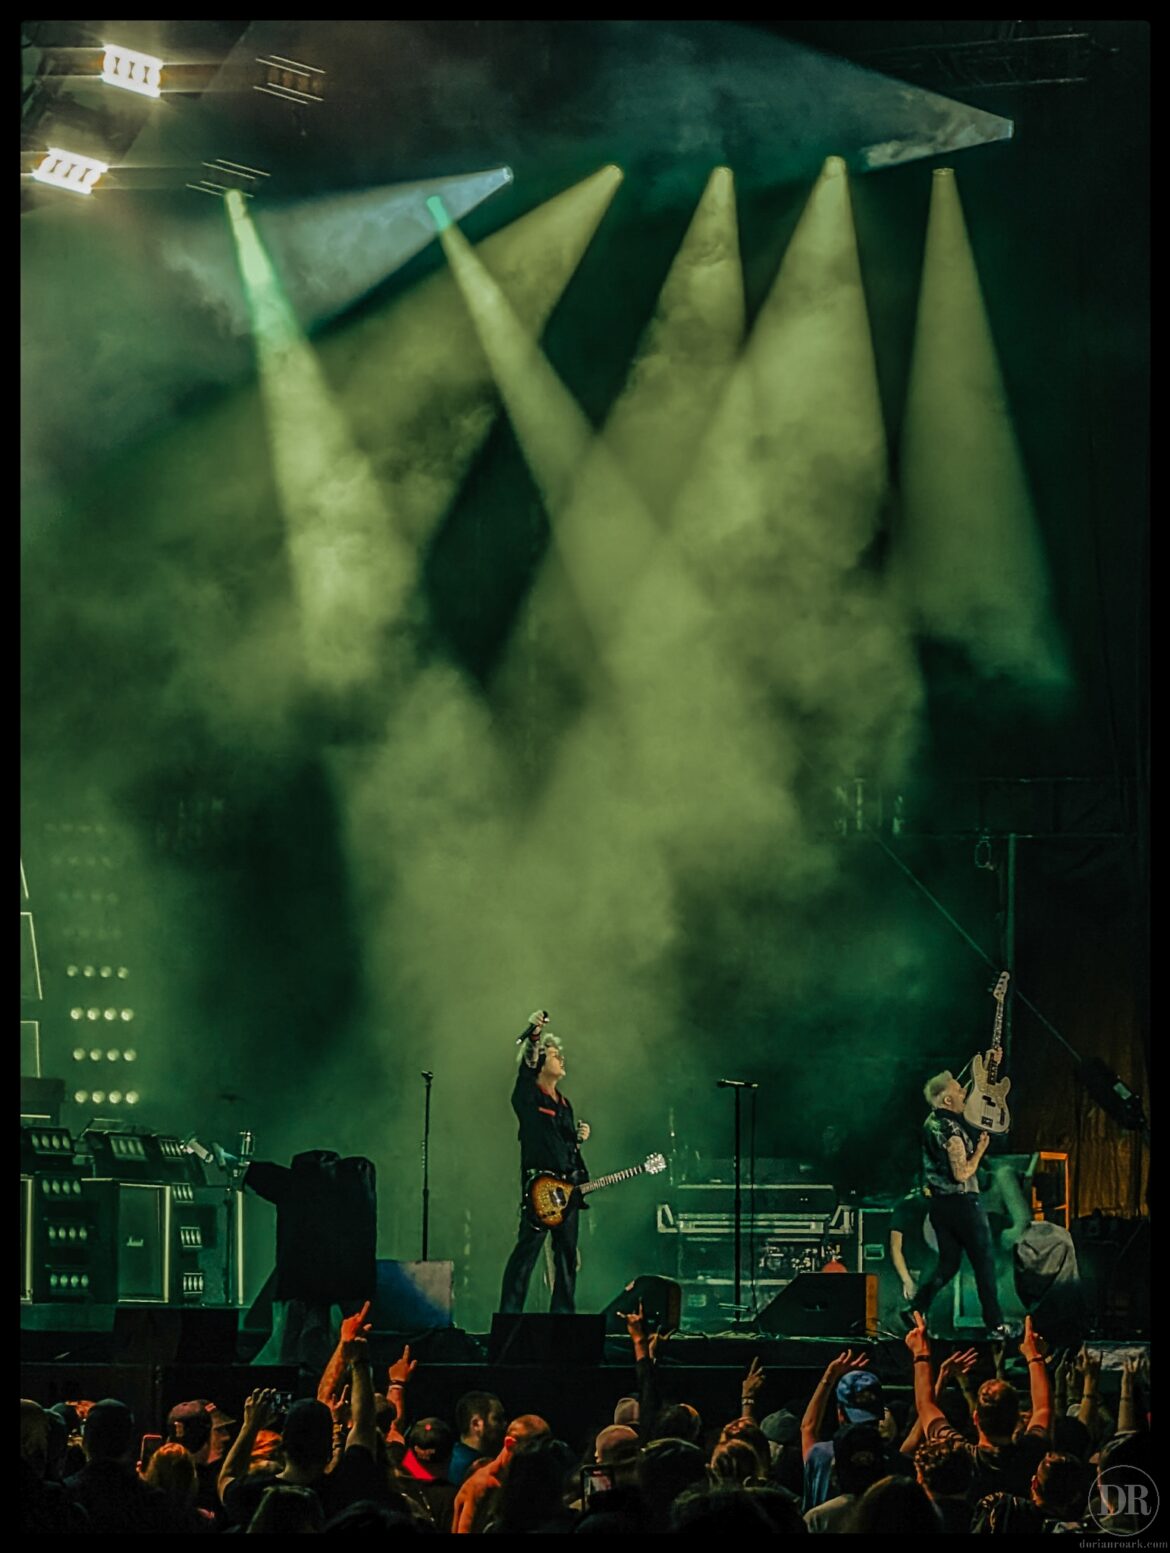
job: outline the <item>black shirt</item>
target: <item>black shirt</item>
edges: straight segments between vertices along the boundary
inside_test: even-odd
[[[562,1093],[547,1094],[537,1083],[537,1070],[521,1059],[511,1099],[512,1107],[518,1119],[522,1177],[533,1171],[548,1171],[580,1183],[589,1178],[581,1159],[576,1138],[576,1125],[571,1104]]]
[[[162,1492],[141,1480],[133,1466],[118,1461],[100,1460],[89,1463],[64,1485],[73,1500],[82,1507],[89,1519],[89,1532],[97,1534],[150,1534],[166,1536],[191,1530],[186,1517]]]
[[[919,1190],[909,1194],[896,1204],[892,1211],[889,1227],[890,1232],[898,1231],[902,1236],[902,1254],[908,1268],[916,1274],[921,1274],[936,1261],[937,1249],[932,1248],[926,1238],[926,1218],[929,1207],[929,1199]]]
[[[965,1158],[969,1160],[975,1151],[975,1141],[956,1115],[941,1108],[932,1109],[923,1127],[922,1148],[922,1166],[924,1183],[933,1195],[956,1195],[979,1192],[976,1174],[961,1183],[955,1180],[947,1150],[950,1140],[957,1137],[962,1144]]]
[[[325,1519],[330,1519],[353,1503],[390,1498],[387,1474],[364,1446],[353,1445],[347,1448],[332,1472],[320,1474],[309,1486],[321,1502]],[[230,1484],[224,1496],[224,1509],[231,1520],[246,1528],[260,1506],[267,1488],[281,1485],[280,1475],[264,1470],[254,1470]]]

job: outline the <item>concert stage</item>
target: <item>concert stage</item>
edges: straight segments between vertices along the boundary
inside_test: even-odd
[[[61,1309],[30,1305],[22,1310],[21,1394],[47,1405],[60,1400],[117,1396],[133,1405],[142,1430],[161,1430],[174,1403],[207,1397],[238,1418],[246,1395],[257,1385],[311,1395],[317,1378],[291,1367],[239,1362],[230,1310],[172,1312],[93,1306],[69,1312],[70,1325],[63,1326]],[[607,1336],[596,1358],[599,1317],[568,1318],[577,1327],[559,1328],[560,1355],[544,1362],[528,1362],[531,1331],[541,1331],[542,1318],[527,1317],[512,1348],[518,1362],[493,1360],[493,1337],[452,1328],[414,1333],[375,1332],[371,1344],[377,1382],[407,1341],[420,1364],[410,1387],[410,1417],[453,1416],[456,1398],[476,1388],[498,1393],[510,1415],[529,1410],[547,1418],[556,1433],[575,1445],[611,1418],[617,1398],[637,1390],[630,1340]],[[712,1337],[676,1335],[658,1365],[660,1387],[666,1399],[692,1402],[710,1424],[738,1415],[741,1378],[757,1354],[767,1372],[760,1413],[790,1406],[800,1412],[828,1362],[846,1347],[864,1347],[890,1398],[911,1396],[912,1366],[902,1338],[893,1334],[868,1339],[772,1337],[745,1332]],[[1114,1353],[1141,1345],[1115,1342],[1099,1345]],[[939,1358],[967,1342],[935,1344]],[[1024,1366],[1014,1378],[1026,1387]]]
[[[244,1398],[258,1385],[310,1395],[316,1380],[292,1367],[239,1362],[230,1329],[232,1310],[176,1311],[183,1320],[168,1331],[167,1313],[97,1305],[64,1313],[58,1308],[27,1306],[22,1311],[21,1394],[49,1405],[60,1400],[116,1395],[133,1405],[143,1430],[160,1428],[174,1403],[204,1396],[239,1418]],[[540,1321],[526,1318],[512,1347],[516,1363],[505,1354],[493,1363],[492,1337],[451,1328],[422,1333],[374,1333],[371,1345],[376,1381],[408,1341],[419,1365],[410,1389],[410,1416],[453,1416],[455,1400],[467,1390],[484,1389],[500,1395],[508,1412],[534,1411],[547,1418],[556,1432],[576,1445],[588,1431],[610,1420],[617,1398],[637,1390],[630,1340],[606,1336],[597,1361],[598,1317],[583,1317],[558,1333],[563,1350],[553,1362],[525,1362],[532,1350],[527,1331]],[[857,1338],[777,1338],[737,1332],[723,1337],[676,1336],[658,1366],[664,1396],[693,1403],[707,1420],[722,1420],[738,1415],[741,1378],[753,1356],[759,1355],[768,1375],[762,1401],[766,1412],[808,1398],[827,1363]],[[910,1385],[910,1358],[899,1337],[867,1341],[871,1365],[892,1386]]]

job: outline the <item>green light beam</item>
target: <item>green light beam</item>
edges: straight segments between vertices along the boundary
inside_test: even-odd
[[[986,674],[1006,674],[1026,684],[1059,688],[1070,681],[1052,610],[1048,572],[1026,474],[952,170],[934,172],[915,335],[902,436],[903,513],[896,558],[908,597],[926,634],[958,644]]]

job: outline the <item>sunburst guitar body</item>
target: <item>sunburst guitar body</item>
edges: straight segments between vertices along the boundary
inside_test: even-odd
[[[578,1185],[548,1172],[533,1172],[526,1182],[525,1196],[528,1212],[535,1223],[543,1228],[555,1228],[562,1224],[567,1216],[577,1205],[575,1200],[597,1190],[642,1174],[654,1175],[665,1170],[667,1162],[662,1154],[652,1154],[640,1165]]]

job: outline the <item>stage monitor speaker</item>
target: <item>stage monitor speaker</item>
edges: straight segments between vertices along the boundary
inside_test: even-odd
[[[498,1313],[493,1314],[488,1350],[488,1363],[495,1365],[553,1365],[563,1367],[600,1365],[603,1354],[605,1318],[602,1314],[581,1315],[530,1313],[512,1314]]]
[[[402,1333],[452,1327],[453,1323],[453,1298],[454,1262],[441,1260],[415,1261],[378,1260],[376,1268],[376,1288],[371,1318],[376,1331]]]
[[[876,1335],[878,1328],[878,1280],[874,1274],[822,1273],[800,1273],[777,1295],[760,1315],[759,1323],[762,1330],[776,1336],[827,1337],[854,1340]]]
[[[167,1304],[171,1296],[171,1232],[172,1206],[170,1185],[122,1182],[108,1179],[82,1180],[82,1200],[90,1203],[95,1215],[96,1238],[92,1251],[91,1289],[96,1302],[115,1304]]]
[[[681,1324],[682,1306],[682,1287],[677,1281],[656,1275],[644,1275],[631,1281],[604,1310],[605,1328],[608,1333],[626,1335],[627,1328],[622,1316],[636,1310],[640,1302],[650,1331],[675,1332]]]
[[[230,1365],[235,1361],[238,1312],[229,1308],[190,1309],[172,1308],[138,1308],[116,1309],[114,1323],[114,1362],[160,1365]]]

